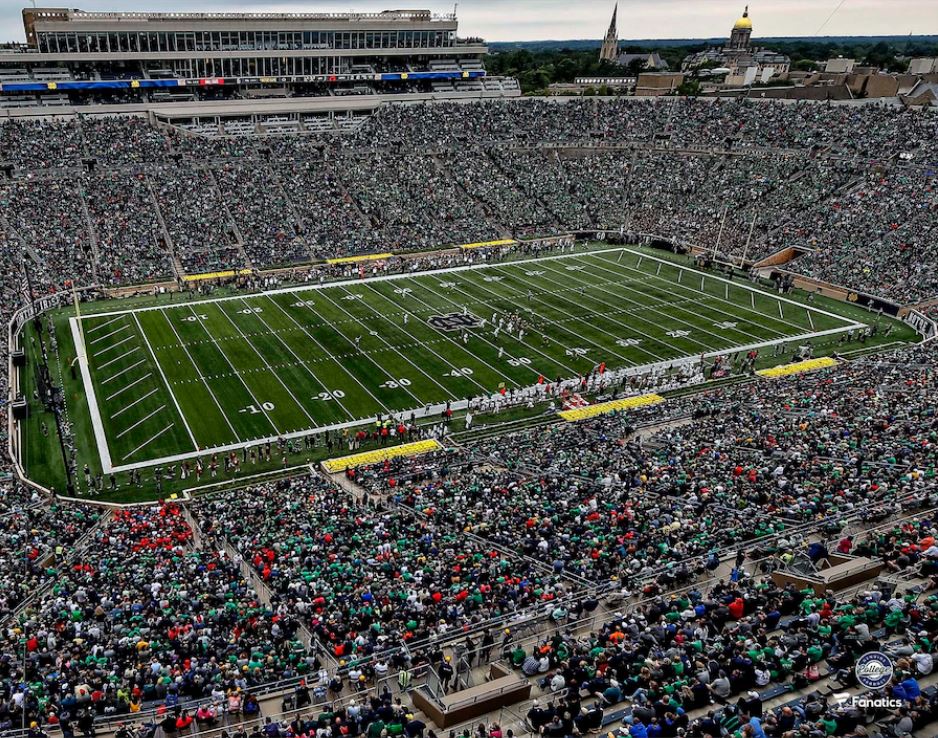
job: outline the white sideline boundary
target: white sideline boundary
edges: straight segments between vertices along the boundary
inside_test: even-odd
[[[409,273],[381,275],[364,279],[353,279],[290,287],[209,298],[185,302],[162,304],[111,311],[97,312],[82,316],[82,320],[183,307],[208,303],[229,301],[268,295],[291,294],[368,283],[400,280],[445,274],[512,266],[552,260],[561,260],[591,255],[624,252],[680,269],[762,295],[768,295],[780,301],[843,321],[842,316],[780,296],[773,295],[740,281],[734,281],[665,259],[636,251],[627,245],[608,248],[538,257],[505,262],[474,264]]]
[[[78,318],[70,317],[69,322],[76,349],[82,379],[85,389],[95,440],[98,447],[103,473],[108,473],[112,467],[110,452],[99,409],[95,391],[91,376]]]
[[[190,308],[202,304],[267,297],[279,294],[290,294],[439,275],[582,257],[588,255],[624,252],[680,269],[763,296],[767,295],[778,301],[843,322],[842,326],[826,330],[799,334],[715,350],[673,359],[625,367],[616,371],[622,377],[681,367],[704,359],[771,347],[781,344],[809,340],[866,328],[866,324],[850,320],[840,315],[757,288],[742,282],[734,281],[665,259],[636,251],[629,247],[623,246],[586,252],[576,252],[514,261],[466,265],[415,273],[385,275],[364,279],[355,279],[311,285],[305,285],[170,304],[139,307],[82,316],[81,320],[118,316],[143,312],[164,311],[169,308]],[[369,421],[370,416],[311,429],[305,429],[172,455],[129,464],[113,465],[92,382],[86,354],[79,350],[79,363],[89,402],[89,409],[104,473],[119,472],[181,462],[216,453],[226,453],[281,440],[290,440],[358,426]],[[448,404],[444,401],[417,408],[397,410],[392,415],[397,418],[438,416]],[[80,345],[78,319],[73,317],[69,319],[76,346]],[[470,401],[463,399],[450,403],[451,410],[458,411],[466,409]],[[537,393],[539,384],[521,388],[521,393]],[[167,383],[167,390],[175,404],[176,399],[171,387]],[[169,429],[165,428],[157,436]]]

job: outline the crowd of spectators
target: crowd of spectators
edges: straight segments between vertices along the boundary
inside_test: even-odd
[[[817,542],[882,561],[887,571],[938,582],[938,520],[930,511],[892,523],[893,518],[938,504],[938,377],[934,344],[863,359],[810,375],[730,386],[642,410],[472,440],[465,447],[359,470],[357,494],[315,476],[261,485],[191,503],[201,538],[176,503],[104,513],[99,507],[53,502],[9,479],[0,483],[0,727],[60,724],[200,700],[245,716],[259,684],[304,678],[340,693],[317,656],[318,643],[341,671],[367,656],[372,677],[425,659],[445,671],[443,651],[410,652],[432,638],[471,635],[469,643],[487,654],[504,625],[534,614],[555,622],[555,633],[528,650],[504,635],[503,654],[555,696],[527,718],[549,736],[595,728],[596,715],[621,703],[633,738],[714,735],[718,724],[749,738],[853,734],[857,715],[810,695],[753,725],[758,693],[771,685],[806,686],[826,671],[847,682],[857,654],[881,646],[897,657],[893,693],[908,705],[888,718],[900,736],[934,716],[933,697],[915,694],[916,680],[931,675],[938,597],[871,589],[839,598],[774,585],[757,577],[760,568],[826,553]],[[720,240],[725,254],[741,254],[755,215],[753,255],[792,245],[812,250],[796,264],[817,277],[883,291],[907,303],[935,295],[933,174],[896,155],[934,144],[934,117],[890,109],[688,101],[634,102],[580,101],[389,107],[343,144],[286,139],[266,144],[240,139],[211,142],[157,131],[135,118],[0,124],[0,147],[18,175],[0,183],[0,264],[10,276],[0,292],[4,320],[24,300],[19,278],[23,254],[35,265],[39,291],[95,281],[116,286],[166,277],[177,259],[185,271],[294,263],[304,258],[595,227],[671,232],[683,240]],[[420,722],[390,698],[376,698],[280,729],[296,735],[344,735],[423,734]],[[587,590],[646,598],[585,637],[566,633],[562,625],[582,613]],[[433,268],[499,256],[485,250],[322,270],[322,278]],[[732,153],[540,148],[543,143],[649,143],[662,133],[681,146],[732,147]],[[736,561],[734,580],[682,595],[671,591],[713,573],[727,556]],[[741,205],[726,214],[726,192],[736,193]],[[527,254],[556,245],[526,244]]]
[[[271,179],[270,174],[252,164],[227,163],[215,171],[221,197],[228,207],[242,239],[245,252],[252,261],[262,265],[283,266],[298,262],[309,262],[311,254],[299,231],[288,196],[279,184]]]
[[[564,709],[583,726],[622,703],[624,724],[704,736],[709,720],[735,717],[724,704],[782,684],[798,690],[823,677],[849,682],[856,654],[881,646],[896,656],[896,694],[930,673],[936,597],[866,591],[841,599],[758,580],[760,569],[802,555],[818,559],[832,549],[882,560],[887,570],[938,583],[938,520],[931,511],[882,525],[881,521],[938,503],[938,421],[931,398],[935,395],[934,345],[861,360],[815,374],[723,388],[630,413],[605,415],[581,423],[544,426],[409,460],[390,461],[354,474],[362,494],[349,493],[316,476],[266,484],[192,502],[199,539],[176,503],[115,513],[95,529],[96,512],[81,506],[55,505],[23,488],[7,485],[0,510],[4,559],[2,651],[5,724],[88,719],[201,700],[209,712],[248,702],[252,688],[275,681],[308,678],[319,693],[338,695],[352,672],[355,690],[421,661],[447,672],[443,651],[424,645],[431,638],[465,639],[469,653],[497,649],[492,618],[506,626],[535,614],[557,623],[555,634],[531,647],[504,637],[503,655],[551,693],[549,707],[535,706],[528,719],[549,734],[562,729]],[[577,597],[597,583],[605,592],[642,602],[586,636],[566,632],[563,626],[597,606]],[[807,696],[788,708],[802,724],[840,720],[837,706],[816,707]],[[693,587],[729,557],[741,576],[699,592]],[[240,567],[241,557],[270,594],[263,600]],[[322,675],[317,643],[343,676]],[[765,715],[767,732],[781,717]],[[171,709],[166,720],[187,719]]]
[[[162,166],[153,170],[148,176],[176,255],[187,272],[209,272],[246,266],[243,252],[238,245],[238,237],[226,202],[217,188],[212,171],[207,168],[186,168],[174,166]]]
[[[283,267],[312,259],[375,251],[410,251],[512,236],[524,237],[601,229],[655,234],[683,244],[713,248],[726,259],[754,261],[788,246],[806,254],[790,264],[796,272],[911,304],[934,296],[938,278],[934,271],[935,173],[929,169],[938,120],[932,113],[873,105],[854,106],[711,100],[578,99],[494,101],[385,106],[347,137],[205,138],[172,130],[158,130],[139,118],[86,118],[60,122],[7,122],[0,129],[0,143],[17,179],[0,187],[0,202],[9,213],[0,228],[45,264],[50,288],[66,279],[115,285],[171,279],[177,273],[247,267]],[[76,169],[93,169],[83,187],[71,186]]]
[[[938,501],[938,418],[931,398],[938,388],[933,349],[860,361],[819,373],[716,390],[644,411],[652,430],[634,437],[636,423],[644,421],[641,413],[611,415],[571,425],[551,425],[478,442],[468,450],[443,455],[438,462],[423,460],[389,462],[363,471],[358,477],[372,492],[418,510],[430,520],[447,523],[503,546],[513,546],[557,571],[623,587],[658,576],[671,585],[713,562],[715,553],[764,539],[769,553],[801,542],[795,530],[814,523],[834,536],[852,516],[868,521],[928,501]]]
[[[145,176],[142,172],[130,173],[103,172],[83,179],[81,183],[93,231],[96,235],[100,267],[98,277],[101,283],[108,286],[123,286],[162,279],[172,272],[171,259],[164,247],[165,240]]]
[[[723,735],[814,736],[870,735],[864,729],[871,721],[882,721],[885,735],[901,736],[932,721],[936,714],[934,689],[925,690],[920,682],[931,674],[935,665],[932,644],[938,622],[938,598],[910,590],[890,592],[874,588],[852,596],[822,595],[790,585],[781,588],[769,580],[746,578],[736,582],[722,581],[711,588],[652,598],[583,638],[562,631],[526,649],[516,648],[509,654],[513,664],[529,676],[537,677],[548,694],[529,709],[526,723],[537,733],[554,736],[585,734],[605,725],[609,713],[622,722],[618,735],[662,737]],[[897,654],[896,669],[884,693],[898,702],[899,707],[871,707],[829,696],[832,685],[864,695],[852,668],[861,654],[881,649]],[[773,709],[764,704],[793,691],[797,692]]]
[[[65,503],[51,504],[37,492],[12,481],[0,482],[0,619],[12,612],[34,593],[57,576],[58,570],[64,563],[73,546],[95,523],[100,515],[99,511]]]
[[[396,506],[366,507],[325,481],[299,479],[196,502],[193,508],[203,530],[224,536],[337,659],[359,658],[399,648],[402,643],[419,643],[433,636],[480,626],[487,620],[533,610],[540,612],[568,594],[573,586],[553,572],[433,521],[424,519]]]
[[[26,258],[33,265],[37,284],[64,287],[74,284],[86,285],[95,283],[94,267],[95,261],[88,223],[78,188],[74,182],[67,179],[52,178],[0,182],[0,211],[8,233],[8,244],[18,248],[10,253],[10,259],[16,266],[12,274],[19,276],[23,273],[21,262]]]
[[[850,191],[829,200],[805,204],[801,218],[786,225],[772,239],[778,246],[793,245],[806,246],[811,250],[796,262],[797,270],[820,280],[844,285],[873,294],[881,294],[901,303],[912,302],[938,294],[938,190],[935,186],[935,173],[923,170],[919,164],[868,174]]]
[[[380,147],[462,147],[467,142],[496,143],[648,143],[665,140],[677,147],[724,147],[728,145],[738,149],[830,149],[835,155],[882,161],[932,145],[938,118],[930,113],[884,105],[838,106],[810,103],[792,105],[782,102],[688,98],[645,99],[629,98],[601,99],[580,98],[559,100],[483,101],[472,103],[433,103],[388,106],[356,132],[349,145]]]
[[[286,608],[263,605],[235,562],[208,541],[201,549],[193,545],[193,532],[176,504],[166,505],[113,512],[110,520],[89,534],[93,537],[55,577],[41,597],[20,610],[0,633],[4,664],[1,686],[13,705],[26,712],[26,722],[61,720],[61,714],[87,710],[98,716],[138,712],[144,704],[174,704],[182,700],[243,693],[252,686],[317,671],[318,664],[297,636],[297,622]],[[47,506],[45,521],[60,519],[59,527],[81,528],[80,521]],[[63,530],[60,545],[67,545],[68,530]]]

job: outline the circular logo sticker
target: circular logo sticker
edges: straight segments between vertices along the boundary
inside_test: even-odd
[[[863,686],[872,690],[879,690],[886,686],[892,678],[893,672],[893,664],[889,657],[878,651],[864,653],[858,660],[855,667],[855,672],[858,682]]]

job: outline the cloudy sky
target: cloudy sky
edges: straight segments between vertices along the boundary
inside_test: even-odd
[[[756,36],[811,36],[823,28],[823,35],[938,34],[938,0],[749,0]],[[615,0],[463,0],[459,2],[460,35],[478,35],[492,41],[597,38],[604,34]],[[622,39],[657,38],[702,38],[726,35],[733,22],[740,14],[746,0],[620,0],[619,34]],[[438,12],[451,12],[453,5],[434,0],[352,0],[342,3],[331,0],[275,2],[243,0],[71,0],[67,3],[47,2],[46,6],[78,6],[85,10],[149,10],[172,11],[208,10],[231,11],[326,11],[377,10],[393,7],[428,7]],[[19,11],[23,4],[15,0],[0,0],[0,40],[24,40]],[[842,7],[828,19],[842,1]]]

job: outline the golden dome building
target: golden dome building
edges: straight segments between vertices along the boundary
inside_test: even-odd
[[[715,47],[687,56],[682,65],[683,71],[689,71],[703,67],[712,68],[728,68],[732,76],[748,80],[742,84],[751,84],[756,81],[766,81],[786,76],[790,69],[790,58],[780,53],[752,45],[753,24],[749,14],[749,7],[746,6],[741,17],[734,24],[728,42],[722,47]]]
[[[745,50],[750,48],[753,28],[748,12],[748,7],[747,5],[742,15],[736,22],[733,27],[731,34],[728,48],[740,50]]]

